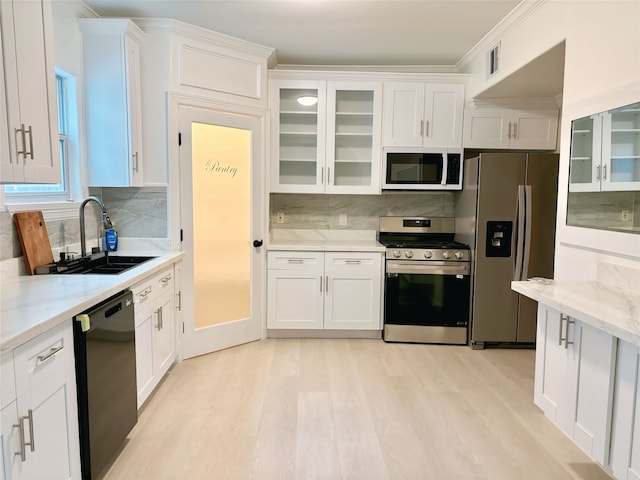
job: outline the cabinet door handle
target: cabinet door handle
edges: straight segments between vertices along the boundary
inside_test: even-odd
[[[26,461],[26,446],[30,446],[30,451],[33,452],[35,451],[34,433],[33,422],[33,410],[29,408],[27,416],[19,417],[18,424],[15,424],[14,427],[18,428],[20,433],[21,439],[20,452],[16,452],[15,455],[21,457],[21,461],[24,462]],[[29,421],[29,429],[30,441],[26,442],[24,423],[25,419]]]
[[[324,293],[323,292],[323,278],[321,275],[320,280],[320,294]]]
[[[569,341],[569,327],[571,324],[575,324],[575,320],[573,320],[569,317],[567,316],[566,328],[565,333],[565,349],[568,349],[569,344],[573,345],[575,341]]]
[[[429,138],[429,121],[425,121],[425,137]]]
[[[41,363],[43,363],[60,351],[63,350],[64,346],[60,345],[59,347],[52,347],[49,352],[45,353],[47,354],[39,355],[37,357],[37,361]]]
[[[324,167],[321,167],[321,177],[320,175],[321,180],[321,184],[324,184]]]
[[[179,292],[176,294],[178,302],[177,303],[177,310],[180,311],[181,311],[182,306],[181,303],[182,305],[181,297],[182,299],[181,291],[177,291]]]
[[[561,346],[563,341],[564,340],[562,331],[563,329],[563,323],[565,319],[566,318],[564,314],[561,314],[560,316],[559,327],[559,341],[558,345]]]
[[[330,167],[327,167],[327,185],[330,185],[331,183],[331,176]]]
[[[509,122],[508,127],[508,135],[507,135],[509,139],[511,138],[512,124],[513,123]]]
[[[30,125],[28,129],[29,139],[29,150],[27,154],[32,160],[34,159],[33,144],[33,139],[32,126]]]
[[[424,134],[424,122],[422,119],[420,122],[420,136],[423,136]]]
[[[602,178],[603,180],[607,180],[607,166],[606,164],[602,166]]]
[[[159,332],[162,328],[162,307],[160,307],[155,311],[157,318],[156,328]]]
[[[139,173],[139,166],[138,153],[137,151],[132,155],[134,162],[134,166],[135,173]]]
[[[599,165],[596,167],[597,171],[596,176],[596,180],[601,180],[601,166]]]
[[[21,124],[20,128],[16,128],[15,130],[16,142],[17,145],[18,141],[18,134],[20,134],[21,144],[22,150],[16,150],[16,163],[19,163],[19,156],[22,155],[25,159],[27,154],[26,147],[26,134],[25,125]]]
[[[518,125],[515,121],[513,124],[513,139],[517,139],[517,129]]]
[[[325,276],[325,294],[328,294],[329,292],[329,281],[328,276]]]

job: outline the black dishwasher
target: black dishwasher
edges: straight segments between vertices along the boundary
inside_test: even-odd
[[[75,317],[74,326],[74,340],[77,384],[82,480],[95,480],[123,446],[125,438],[137,422],[135,331],[132,291],[125,290]]]

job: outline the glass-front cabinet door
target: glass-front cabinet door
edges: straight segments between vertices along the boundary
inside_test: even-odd
[[[296,193],[376,194],[380,191],[381,130],[382,116],[382,82],[377,82],[275,79],[271,81],[271,192]]]
[[[570,185],[569,190],[575,192],[600,191],[601,169],[602,119],[601,115],[594,115],[576,120],[572,122],[572,128],[570,162]]]
[[[271,99],[271,136],[272,140],[271,159],[271,191],[287,193],[320,193],[324,192],[326,128],[326,81],[312,81],[282,80],[272,82]]]
[[[640,191],[640,103],[630,105],[575,120],[572,123],[570,178],[569,192],[623,191]]]
[[[382,116],[382,83],[340,82],[329,81],[327,91],[327,147],[326,152],[327,180],[325,192],[329,193],[368,194],[380,193],[381,120]]]
[[[603,133],[602,176],[602,190],[621,191],[640,190],[640,102],[614,110],[603,114]]]

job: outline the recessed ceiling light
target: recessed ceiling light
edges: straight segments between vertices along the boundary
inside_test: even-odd
[[[315,105],[318,101],[318,100],[317,96],[309,95],[305,95],[297,98],[298,103],[299,103],[304,106],[310,106]]]

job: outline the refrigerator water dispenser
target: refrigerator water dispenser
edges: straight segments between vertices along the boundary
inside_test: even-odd
[[[511,244],[513,224],[513,221],[487,221],[486,246],[486,257],[511,257]]]

